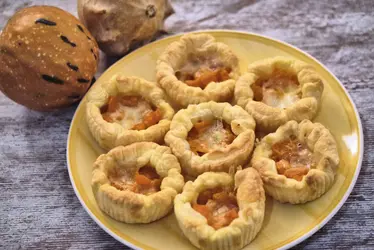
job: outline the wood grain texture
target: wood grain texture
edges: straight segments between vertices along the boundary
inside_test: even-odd
[[[374,0],[329,0],[320,1],[280,0],[234,0],[230,1],[218,0],[174,0],[172,4],[176,13],[169,17],[164,25],[169,34],[200,29],[234,29],[255,32],[273,37],[285,41],[306,51],[326,65],[342,82],[351,95],[358,108],[364,127],[365,150],[362,168],[357,184],[347,202],[330,222],[313,236],[294,249],[363,249],[374,248],[373,234],[374,230],[374,157],[371,153],[374,149]],[[58,112],[46,113],[34,112],[14,103],[0,93],[0,249],[116,249],[125,248],[96,225],[84,210],[75,195],[71,186],[66,166],[66,140],[69,127],[76,105]],[[0,27],[2,28],[15,11],[26,6],[46,4],[58,6],[76,15],[76,4],[74,0],[34,0],[1,0],[0,5]],[[116,59],[103,56],[97,76]]]

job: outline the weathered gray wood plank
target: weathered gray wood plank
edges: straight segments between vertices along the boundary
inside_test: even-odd
[[[234,29],[250,31],[274,37],[290,43],[306,51],[324,63],[343,83],[350,93],[358,108],[364,126],[365,150],[362,170],[352,194],[339,212],[328,224],[309,239],[297,247],[307,249],[373,248],[374,214],[373,206],[374,180],[374,130],[374,0],[336,0],[310,1],[288,0],[234,0],[230,1],[216,0],[174,0],[172,2],[176,12],[166,22],[166,30],[172,33],[202,29]],[[0,101],[0,249],[42,249],[46,248],[61,249],[115,249],[124,247],[98,227],[82,208],[71,187],[66,167],[66,140],[70,122],[76,106],[57,112],[45,114],[28,110],[12,102],[1,94]],[[26,6],[44,4],[57,6],[76,14],[76,3],[72,0],[16,0],[1,0],[0,5],[0,27],[2,28],[15,10]],[[100,72],[109,64],[114,59],[102,57]]]

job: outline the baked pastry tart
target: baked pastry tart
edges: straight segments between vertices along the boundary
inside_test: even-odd
[[[259,142],[254,151],[251,163],[252,167],[258,170],[262,178],[266,192],[275,199],[281,202],[288,202],[294,204],[303,203],[314,200],[323,195],[332,186],[339,163],[339,157],[336,143],[330,132],[321,124],[312,122],[307,119],[298,124],[296,121],[290,121],[279,127],[275,133],[268,134]]]
[[[174,203],[174,210],[180,228],[193,245],[201,249],[216,249],[225,250],[240,249],[251,242],[260,230],[263,222],[265,206],[265,194],[260,176],[256,170],[252,168],[237,171],[234,177],[226,173],[218,173],[208,172],[201,175],[193,182],[189,181],[185,185],[182,193],[176,196]]]
[[[299,122],[306,118],[310,120],[314,118],[318,110],[322,93],[324,88],[323,83],[321,78],[312,66],[300,61],[294,59],[283,57],[275,57],[255,62],[249,65],[247,73],[243,74],[238,80],[235,89],[234,97],[235,103],[243,107],[256,119],[257,129],[264,131],[271,132],[275,131],[279,126],[291,120],[295,120]]]
[[[171,123],[170,130],[165,137],[166,144],[170,146],[174,155],[179,159],[184,174],[190,177],[195,177],[202,173],[210,171],[217,172],[227,172],[231,166],[243,165],[247,162],[254,145],[254,133],[255,123],[252,117],[244,110],[238,106],[232,106],[227,103],[217,103],[212,101],[195,105],[189,105],[187,109],[180,110],[173,118]]]
[[[240,73],[238,59],[227,45],[216,41],[213,36],[206,34],[189,34],[181,37],[180,40],[170,44],[158,59],[156,67],[158,83],[166,92],[173,102],[185,108],[190,104],[196,104],[213,100],[219,102],[231,100],[234,90],[235,83]]]
[[[160,219],[173,210],[173,201],[176,195],[182,191],[184,181],[177,158],[173,155],[168,147],[159,145],[151,142],[139,142],[125,147],[119,146],[98,157],[93,167],[92,180],[92,189],[97,203],[101,210],[116,220],[128,223],[148,223]]]
[[[170,121],[174,114],[174,110],[164,99],[164,92],[156,84],[137,77],[126,77],[118,75],[114,77],[108,82],[104,84],[95,86],[90,90],[87,96],[86,113],[86,118],[90,131],[100,146],[106,149],[110,149],[120,145],[128,145],[135,142],[147,141],[158,142],[162,142],[165,134],[169,129]]]

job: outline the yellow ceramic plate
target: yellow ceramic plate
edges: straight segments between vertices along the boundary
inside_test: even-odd
[[[315,59],[294,47],[276,40],[254,34],[231,31],[206,31],[214,36],[219,41],[226,43],[239,57],[243,73],[248,63],[261,59],[280,55],[296,58],[313,65],[325,80],[325,89],[322,99],[322,108],[315,120],[325,125],[332,133],[337,141],[341,160],[336,180],[332,188],[321,198],[303,205],[293,205],[281,204],[267,197],[265,219],[262,229],[254,241],[244,249],[265,249],[288,248],[297,244],[309,237],[329,221],[344,203],[351,191],[356,181],[361,165],[363,149],[363,137],[360,119],[354,104],[343,86],[333,74]],[[92,165],[96,158],[104,152],[97,144],[89,132],[85,119],[85,99],[83,99],[76,111],[70,129],[67,144],[67,163],[71,181],[77,196],[89,215],[108,233],[121,242],[136,249],[194,249],[178,228],[174,213],[161,220],[147,225],[130,225],[115,221],[101,211],[96,203],[90,186]],[[157,58],[167,45],[178,39],[179,35],[160,40],[139,49],[123,58],[111,67],[96,81],[95,86],[109,80],[112,75],[118,73],[139,76],[151,81],[155,81],[155,66]]]

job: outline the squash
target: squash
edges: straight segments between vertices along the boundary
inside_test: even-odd
[[[53,110],[70,105],[80,100],[89,88],[94,79],[94,75],[98,67],[99,53],[98,45],[90,33],[79,20],[69,13],[61,9],[50,6],[35,6],[20,10],[8,21],[0,36],[0,90],[12,100],[34,110],[45,111]]]
[[[166,17],[173,13],[173,9],[167,0],[82,0],[78,0],[78,14],[80,19],[90,31],[96,39],[99,45],[100,49],[109,55],[117,56],[124,55],[128,50],[151,40],[157,33],[163,29],[163,22]]]

